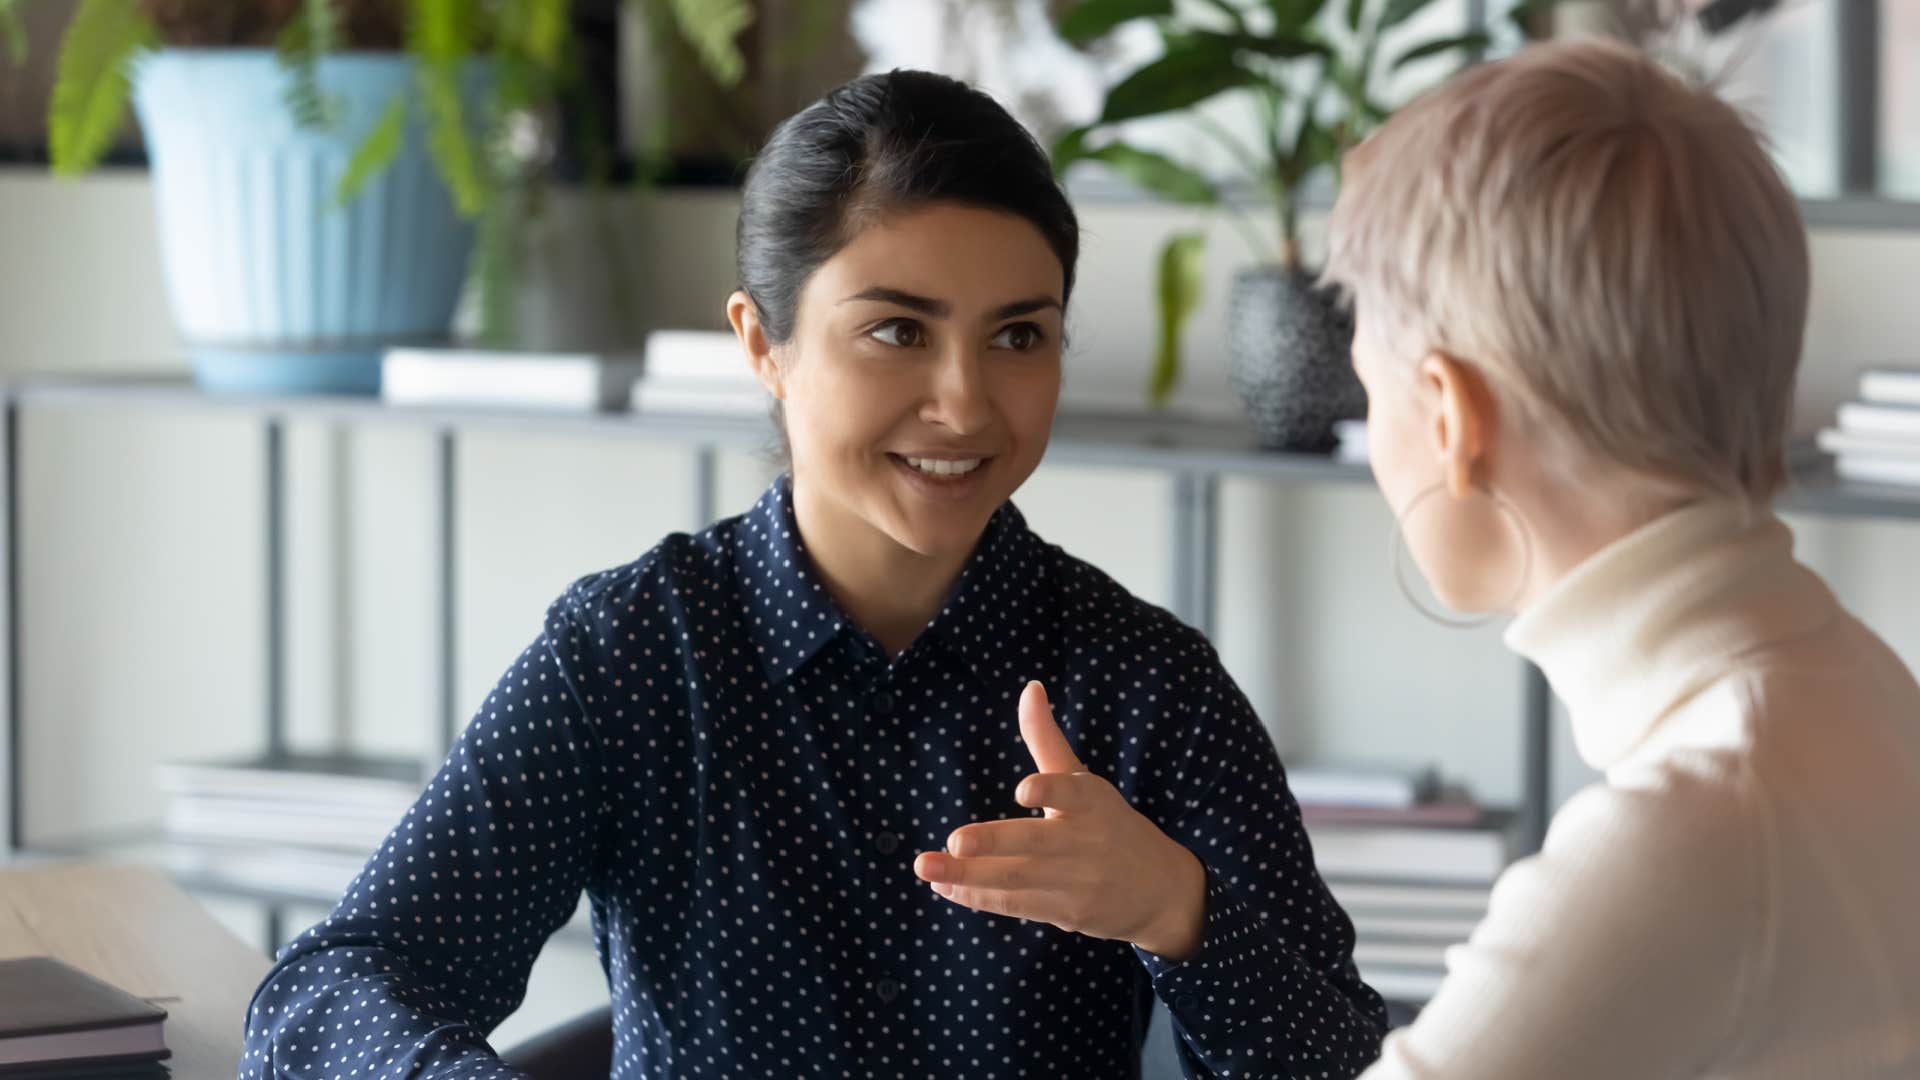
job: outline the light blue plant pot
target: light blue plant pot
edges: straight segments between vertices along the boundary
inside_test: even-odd
[[[381,356],[388,345],[444,341],[465,276],[473,236],[429,157],[417,106],[410,109],[406,144],[392,164],[347,204],[336,200],[336,187],[355,149],[397,94],[417,102],[414,61],[401,54],[341,54],[320,60],[319,87],[338,106],[334,125],[323,132],[300,128],[285,101],[288,76],[269,49],[168,49],[144,55],[133,72],[134,101],[150,156],[166,285],[174,318],[193,359],[197,381],[209,391],[243,393],[378,393]],[[473,79],[467,97],[475,100],[482,83]]]

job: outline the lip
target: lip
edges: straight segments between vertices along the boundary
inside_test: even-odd
[[[964,502],[976,496],[984,487],[985,476],[996,466],[997,458],[991,455],[956,455],[950,452],[939,453],[887,454],[888,460],[916,492],[931,501],[947,503]],[[939,477],[928,475],[908,464],[907,457],[925,460],[954,461],[979,459],[981,464],[965,476]]]

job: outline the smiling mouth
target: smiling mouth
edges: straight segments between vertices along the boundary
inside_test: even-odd
[[[980,468],[988,459],[983,457],[963,458],[924,458],[902,455],[894,456],[921,474],[933,477],[956,477],[968,475]]]
[[[960,457],[956,456],[926,457],[908,454],[888,453],[888,458],[905,471],[919,479],[935,483],[956,484],[976,476],[995,459],[991,456]]]

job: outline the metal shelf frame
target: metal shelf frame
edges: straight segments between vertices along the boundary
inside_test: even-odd
[[[461,729],[454,660],[458,620],[456,585],[459,436],[472,431],[513,431],[645,441],[691,448],[694,496],[688,510],[688,526],[702,529],[716,517],[717,453],[766,448],[773,433],[765,420],[473,408],[397,407],[369,398],[212,396],[181,379],[100,377],[84,379],[29,378],[0,384],[0,543],[4,545],[5,723],[0,738],[0,857],[29,854],[23,817],[25,724],[20,656],[20,423],[25,409],[201,413],[248,416],[260,425],[264,470],[261,528],[266,570],[261,627],[266,648],[264,716],[268,749],[286,749],[286,427],[293,422],[318,422],[339,429],[400,426],[432,434],[436,506],[438,718],[424,767],[430,776]],[[1219,580],[1219,499],[1221,482],[1230,477],[1275,484],[1363,484],[1371,481],[1368,467],[1325,457],[1264,451],[1243,426],[1147,415],[1098,417],[1064,414],[1058,418],[1046,457],[1048,463],[1166,473],[1169,479],[1171,610],[1204,634],[1214,633]],[[1522,662],[1520,854],[1539,849],[1551,810],[1552,693],[1538,668]],[[1824,458],[1804,454],[1795,469],[1796,482],[1776,504],[1783,511],[1844,518],[1920,520],[1920,493],[1837,482]],[[293,896],[235,886],[221,891],[254,897],[275,909]]]

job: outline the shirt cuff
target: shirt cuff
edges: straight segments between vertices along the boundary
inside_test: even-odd
[[[1186,961],[1169,960],[1134,945],[1135,951],[1154,983],[1156,991],[1177,1011],[1183,1007],[1179,999],[1182,993],[1217,978],[1222,969],[1239,966],[1234,962],[1259,946],[1266,916],[1263,910],[1232,892],[1202,861],[1205,874],[1204,919],[1200,945]]]

